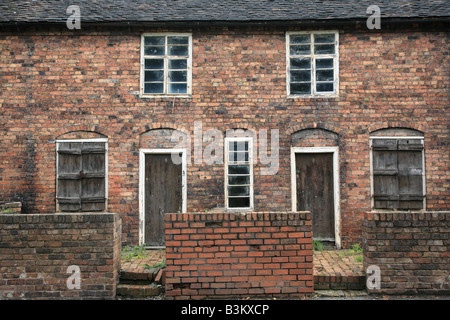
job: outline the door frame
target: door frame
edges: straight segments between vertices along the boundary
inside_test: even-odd
[[[187,204],[187,195],[186,160],[186,149],[140,149],[139,152],[139,245],[145,244],[145,156],[148,154],[165,154],[182,153],[181,161],[182,159],[182,213],[186,212]],[[163,247],[157,247],[160,248],[165,248]]]
[[[291,203],[292,211],[297,212],[297,192],[296,183],[297,185],[296,176],[296,154],[305,153],[333,153],[333,178],[334,208],[335,232],[335,237],[334,241],[337,248],[341,247],[340,205],[339,174],[339,147],[291,147]]]

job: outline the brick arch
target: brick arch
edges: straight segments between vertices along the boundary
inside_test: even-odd
[[[383,122],[375,123],[369,125],[368,128],[368,133],[372,133],[379,130],[384,129],[393,129],[397,128],[412,129],[420,132],[424,134],[426,130],[427,129],[425,125],[413,122],[397,121],[398,122],[392,121],[387,121]]]
[[[241,130],[245,132],[251,131],[249,132],[251,132],[255,135],[259,134],[258,133],[257,129],[255,127],[245,124],[238,124],[238,125],[231,127],[223,129],[224,138],[225,137],[226,137],[227,130]]]
[[[301,130],[296,131],[290,135],[291,143],[291,147],[322,147],[339,146],[340,143],[339,138],[339,134],[333,131],[329,130],[325,128],[306,128]]]
[[[80,132],[91,133],[95,133],[100,135],[104,138],[107,138],[113,134],[107,130],[100,129],[98,126],[92,125],[73,125],[75,126],[65,127],[60,129],[56,131],[55,131],[54,135],[55,139],[59,139],[66,135],[73,133]]]
[[[172,136],[174,132],[182,133],[183,137],[183,144],[186,144],[185,147],[190,148],[191,141],[191,137],[190,132],[181,127],[176,129],[165,126],[163,126],[159,128],[153,128],[149,130],[143,132],[139,134],[139,149],[149,149],[160,148],[165,149],[169,148],[170,149],[174,148],[179,145],[179,141],[172,141]]]
[[[228,130],[240,130],[238,129],[247,130],[251,130],[256,132],[257,131],[255,127],[248,123],[244,123],[238,122],[240,123],[231,124],[229,128],[225,128],[224,131],[225,133],[227,129]]]
[[[321,129],[326,130],[339,135],[343,131],[338,127],[334,126],[327,123],[318,123],[314,122],[312,123],[308,122],[310,123],[301,123],[293,126],[289,128],[286,132],[289,136],[299,131],[305,130],[308,129]]]
[[[189,132],[189,131],[186,127],[175,124],[168,122],[155,122],[157,123],[153,123],[147,124],[137,128],[136,131],[138,135],[139,136],[140,136],[148,132],[153,130],[164,129],[179,130],[185,132]]]

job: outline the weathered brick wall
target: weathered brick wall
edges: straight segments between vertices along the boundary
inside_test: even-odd
[[[0,214],[0,299],[114,299],[120,269],[121,231],[121,222],[119,216],[114,213],[85,213],[81,214]],[[68,267],[76,264],[80,269],[80,288],[69,289],[67,285],[68,278],[74,275],[73,271],[68,274]],[[69,283],[75,284],[71,277]]]
[[[393,213],[367,212],[363,223],[364,265],[365,271],[369,266],[374,265],[380,267],[381,277],[380,289],[368,290],[374,293],[401,294],[450,294],[450,238],[450,211],[445,212],[397,212]]]
[[[207,297],[248,296],[293,296],[313,293],[313,273],[312,228],[310,212],[278,212],[276,213],[248,213],[244,214],[234,213],[204,213],[166,214],[166,297],[177,299],[199,299]]]
[[[195,120],[202,122],[203,132],[212,127],[224,132],[229,128],[276,129],[280,132],[280,167],[276,175],[262,175],[259,161],[254,168],[255,210],[290,211],[291,207],[290,149],[293,134],[304,129],[320,128],[334,134],[323,137],[309,136],[307,146],[339,145],[341,234],[343,247],[361,239],[361,223],[365,212],[370,210],[370,184],[369,133],[380,128],[403,127],[423,131],[425,139],[427,210],[449,210],[450,192],[448,185],[450,178],[449,164],[450,160],[448,115],[449,57],[448,33],[443,25],[425,26],[409,25],[395,29],[385,25],[381,30],[350,27],[328,27],[339,30],[340,92],[338,98],[292,99],[286,97],[286,31],[305,30],[299,27],[217,27],[174,30],[193,33],[193,70],[192,97],[187,99],[173,98],[143,99],[139,96],[140,32],[166,31],[162,29],[117,28],[113,30],[83,26],[81,30],[24,28],[0,31],[0,133],[0,202],[21,201],[26,213],[55,211],[55,139],[95,132],[109,139],[109,189],[108,210],[121,214],[125,242],[137,243],[139,232],[139,149],[164,146],[157,135],[144,134],[154,129],[187,129],[192,135]],[[187,169],[188,211],[202,211],[224,206],[224,165],[197,164],[193,159]]]

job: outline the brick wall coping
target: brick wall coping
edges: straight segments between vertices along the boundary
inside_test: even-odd
[[[310,211],[293,212],[287,211],[285,212],[233,212],[211,213],[202,212],[186,213],[166,213],[165,222],[184,221],[256,221],[260,220],[263,221],[290,220],[292,221],[307,220],[311,219]]]
[[[111,222],[118,217],[118,213],[102,212],[77,212],[71,213],[67,213],[42,213],[32,214],[10,213],[0,213],[0,220],[7,219],[7,220],[11,219],[10,223],[11,222],[42,222],[42,218],[49,222],[84,222],[88,221],[95,222]],[[76,217],[79,219],[74,220],[72,219]]]
[[[370,211],[365,213],[365,220],[385,221],[406,220],[450,220],[450,211],[400,211],[390,212],[374,211]]]

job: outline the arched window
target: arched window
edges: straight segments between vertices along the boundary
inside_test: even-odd
[[[56,163],[56,170],[57,174],[56,185],[56,189],[57,211],[102,211],[106,210],[107,204],[107,179],[108,175],[107,170],[107,148],[108,150],[107,138],[83,138],[81,139],[61,139],[56,141],[57,156]]]
[[[425,208],[424,141],[423,134],[417,130],[398,128],[390,128],[376,131],[370,135],[371,157],[372,204],[372,209],[403,210],[419,210]]]

